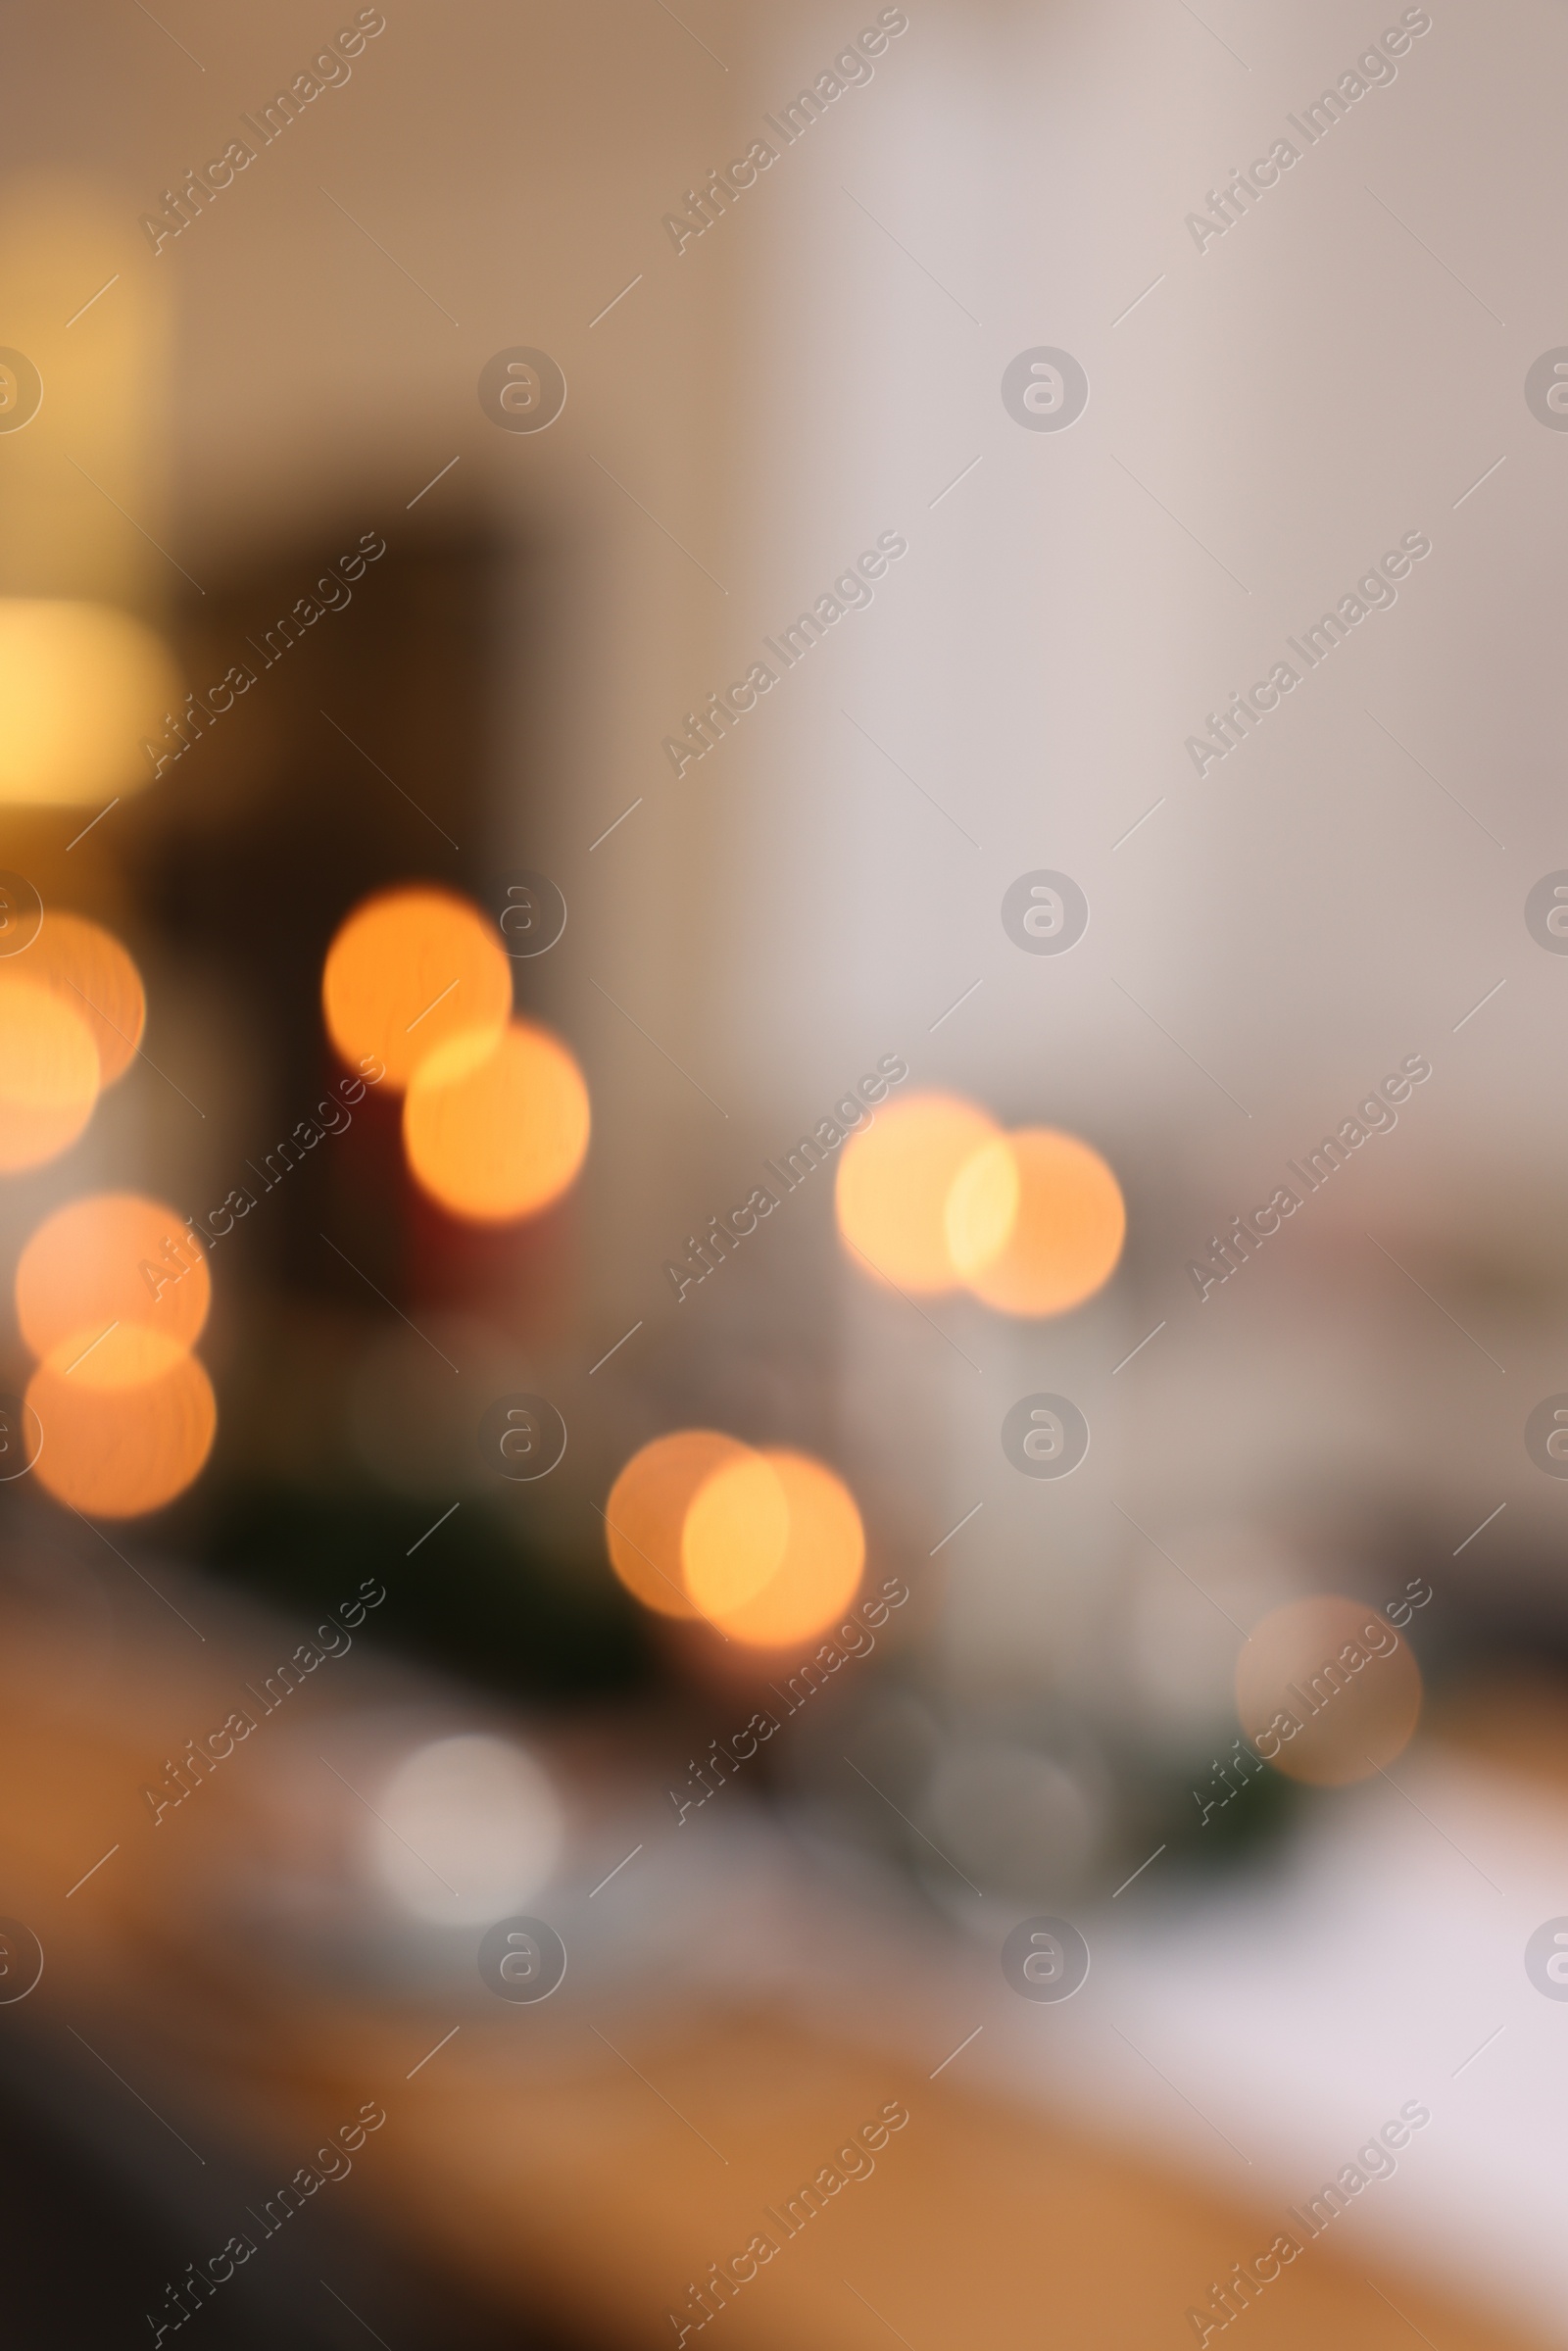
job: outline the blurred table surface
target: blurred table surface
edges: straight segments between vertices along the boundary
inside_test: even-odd
[[[177,1650],[152,1636],[124,1638],[88,1691],[52,1632],[12,1628],[0,1669],[0,1909],[31,1926],[48,1954],[44,1978],[27,2004],[0,2008],[0,2033],[47,2034],[71,2024],[190,2140],[238,2145],[283,2180],[368,2099],[388,2118],[355,2158],[354,2207],[361,2222],[583,2344],[674,2343],[690,2283],[738,2254],[789,2197],[892,2100],[910,2116],[877,2157],[874,2177],[845,2186],[711,2321],[738,2351],[885,2351],[885,2346],[1157,2346],[1198,2340],[1187,2311],[1284,2226],[1277,2204],[1242,2201],[1053,2113],[880,2051],[766,1998],[688,1996],[615,2012],[466,2007],[450,2039],[440,2011],[418,2000],[367,2002],[202,1934],[204,1888],[260,1831],[246,1765],[234,1764],[155,1830],[138,1790],[195,1727],[223,1719],[238,1654],[224,1633]],[[1333,2238],[1308,2248],[1245,2314],[1255,2351],[1432,2345],[1439,2351],[1521,2351],[1540,2339]],[[1463,1735],[1506,1751],[1511,1765],[1568,1780],[1568,1728],[1549,1702],[1535,1710],[1477,1706]],[[85,1885],[72,1881],[117,1843]]]

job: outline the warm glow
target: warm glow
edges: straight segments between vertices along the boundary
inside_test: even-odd
[[[982,1301],[1014,1315],[1043,1316],[1064,1312],[1096,1293],[1116,1269],[1125,1234],[1125,1209],[1117,1180],[1103,1158],[1075,1137],[1051,1129],[1028,1129],[989,1141],[967,1159],[953,1181],[946,1204],[946,1230],[954,1268]]]
[[[564,1193],[580,1169],[589,1142],[590,1106],[586,1086],[569,1051],[543,1028],[514,1020],[493,1050],[476,1061],[471,1036],[451,1039],[425,1059],[411,1080],[404,1111],[404,1137],[410,1167],[417,1182],[450,1214],[479,1223],[507,1223],[537,1213]]]
[[[681,1543],[682,1568],[687,1592],[700,1612],[710,1619],[722,1619],[756,1597],[778,1573],[785,1560],[791,1533],[791,1513],[782,1479],[772,1458],[749,1451],[712,1471],[693,1497],[686,1514]]]
[[[671,1617],[701,1616],[732,1640],[757,1647],[781,1647],[810,1637],[843,1612],[860,1579],[866,1546],[855,1501],[839,1478],[809,1457],[784,1449],[756,1450],[717,1432],[698,1430],[663,1436],[640,1449],[622,1469],[605,1507],[611,1562],[624,1585],[647,1606]]]
[[[0,1173],[11,1173],[44,1164],[75,1141],[91,1118],[100,1086],[99,1056],[85,1019],[41,982],[0,966]]]
[[[975,1105],[951,1095],[932,1093],[891,1102],[876,1111],[874,1125],[852,1136],[843,1148],[836,1194],[839,1230],[860,1263],[906,1291],[930,1296],[958,1286],[950,1254],[945,1215],[950,1190],[961,1166],[1000,1132],[993,1120]]]
[[[758,1590],[712,1613],[716,1626],[732,1639],[757,1647],[783,1647],[812,1637],[839,1616],[853,1596],[864,1565],[864,1533],[854,1498],[839,1478],[808,1456],[771,1448],[760,1456],[760,1465],[772,1471],[787,1510],[788,1530],[780,1561]],[[705,1590],[722,1593],[727,1577],[744,1587],[769,1550],[774,1523],[773,1503],[747,1464],[718,1470],[711,1484],[728,1490],[716,1512],[707,1509],[708,1489],[699,1494],[688,1516],[685,1548],[688,1589],[699,1601]],[[734,1531],[738,1557],[731,1566],[708,1539],[725,1523]]]
[[[153,763],[142,744],[163,739],[165,715],[180,709],[181,691],[175,667],[160,639],[126,613],[106,606],[56,600],[0,600],[0,802],[11,804],[101,804],[108,796],[135,792],[153,780]]]
[[[135,962],[117,939],[100,925],[75,914],[51,911],[46,914],[37,936],[17,964],[24,975],[48,987],[84,1019],[96,1045],[104,1087],[123,1074],[139,1045],[145,1025],[147,1002]]]
[[[158,1375],[134,1387],[89,1384],[86,1360],[73,1372],[46,1362],[33,1373],[24,1400],[37,1416],[44,1437],[33,1474],[51,1494],[84,1515],[117,1518],[134,1516],[164,1506],[192,1483],[206,1462],[217,1427],[216,1401],[206,1373],[197,1358],[181,1352]]]
[[[384,1085],[400,1091],[429,1053],[462,1037],[487,1041],[500,1036],[512,1005],[511,964],[494,926],[466,900],[435,887],[412,887],[383,893],[365,902],[343,922],[326,953],[321,993],[326,1025],[335,1048],[350,1065],[371,1055],[385,1065]]]
[[[699,1490],[714,1471],[728,1463],[753,1459],[748,1448],[732,1438],[709,1430],[692,1430],[663,1436],[643,1446],[621,1469],[604,1508],[611,1564],[621,1582],[641,1603],[665,1616],[690,1619],[697,1614],[684,1589],[681,1548],[688,1508]]]
[[[73,1201],[50,1216],[24,1245],[16,1273],[16,1303],[22,1334],[32,1352],[63,1377],[88,1347],[111,1344],[105,1335],[115,1326],[146,1329],[178,1350],[192,1347],[203,1327],[211,1298],[207,1259],[188,1228],[172,1208],[135,1195],[96,1195]],[[112,1351],[122,1379],[131,1355]],[[149,1374],[158,1365],[146,1357]]]
[[[1374,1606],[1342,1596],[1322,1595],[1287,1603],[1262,1618],[1242,1648],[1236,1667],[1237,1707],[1242,1732],[1264,1758],[1292,1778],[1314,1785],[1344,1785],[1371,1777],[1400,1753],[1413,1734],[1422,1701],[1422,1678],[1408,1643]]]
[[[76,1335],[58,1344],[44,1359],[47,1367],[69,1378],[73,1388],[116,1392],[141,1387],[166,1376],[190,1350],[185,1343],[163,1330],[122,1320],[107,1327],[92,1340]]]

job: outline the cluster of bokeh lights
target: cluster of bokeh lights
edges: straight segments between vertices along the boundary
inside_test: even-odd
[[[205,1254],[187,1226],[172,1208],[132,1194],[96,1194],[74,1200],[49,1215],[26,1241],[16,1269],[15,1296],[21,1337],[36,1361],[24,1399],[24,1449],[42,1486],[59,1500],[87,1515],[127,1518],[161,1507],[192,1483],[207,1459],[216,1430],[216,1402],[206,1372],[191,1351],[206,1320],[211,1290]],[[146,1019],[145,992],[133,959],[109,930],[78,915],[50,911],[0,966],[0,1173],[15,1175],[42,1166],[74,1146],[89,1123],[100,1093],[122,1076],[139,1047]]]
[[[376,1058],[385,1068],[384,1086],[404,1095],[403,1139],[408,1165],[418,1187],[450,1216],[480,1226],[502,1226],[538,1214],[562,1197],[576,1178],[588,1149],[591,1119],[588,1090],[570,1051],[545,1027],[513,1014],[511,964],[492,922],[471,903],[445,889],[423,886],[390,890],[365,901],[342,923],[327,952],[322,980],[323,1012],[332,1044],[350,1065]]]
[[[837,1618],[855,1594],[864,1566],[865,1541],[858,1510],[849,1490],[833,1472],[806,1454],[786,1448],[754,1448],[716,1431],[688,1429],[657,1439],[635,1453],[618,1475],[605,1507],[609,1554],[618,1579],[646,1608],[672,1619],[704,1620],[729,1640],[755,1648],[777,1649],[809,1638]]]
[[[15,1280],[16,1312],[23,1338],[37,1360],[24,1400],[42,1437],[34,1471],[46,1491],[84,1515],[118,1518],[140,1515],[172,1500],[202,1471],[216,1433],[217,1411],[211,1382],[192,1350],[206,1321],[211,1294],[207,1261],[198,1242],[172,1209],[135,1194],[98,1194],[74,1200],[44,1219],[21,1252]]]
[[[26,947],[0,962],[0,1173],[18,1173],[45,1164],[71,1147],[87,1127],[101,1092],[122,1076],[140,1044],[146,1010],[143,987],[134,962],[119,941],[99,925],[74,914],[49,912]]]
[[[1065,1313],[1097,1293],[1116,1269],[1125,1237],[1126,1214],[1118,1180],[1101,1154],[1072,1135],[1043,1126],[1005,1132],[983,1109],[956,1095],[929,1091],[891,1103],[844,1146],[835,1199],[840,1234],[866,1271],[908,1294],[930,1296],[965,1289],[994,1309],[1025,1318]]]

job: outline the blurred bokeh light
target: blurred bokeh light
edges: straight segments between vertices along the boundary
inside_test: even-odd
[[[660,1437],[639,1449],[620,1470],[605,1503],[606,1537],[612,1566],[625,1588],[648,1608],[666,1616],[684,1620],[699,1614],[686,1589],[683,1555],[684,1533],[691,1503],[710,1478],[722,1467],[751,1459],[750,1450],[734,1439],[711,1430],[686,1430]]]
[[[211,1383],[200,1361],[152,1332],[129,1333],[135,1345],[117,1354],[115,1331],[75,1365],[40,1364],[28,1384],[25,1401],[36,1414],[44,1435],[34,1473],[48,1491],[73,1509],[90,1517],[130,1518],[160,1509],[197,1479],[209,1455],[217,1427],[217,1405]]]
[[[956,1174],[946,1202],[945,1223],[954,1267],[970,1290],[988,1305],[1019,1316],[1048,1316],[1074,1308],[1103,1286],[1119,1261],[1126,1226],[1124,1203],[1113,1173],[1100,1155],[1073,1136],[1047,1129],[1029,1129],[996,1138],[979,1149]]]
[[[100,1090],[122,1076],[138,1047],[145,1024],[145,997],[135,963],[118,941],[100,925],[74,915],[50,911],[33,935],[0,970],[0,1173],[41,1165],[71,1146],[88,1125]]]
[[[411,1171],[425,1192],[451,1215],[477,1223],[502,1225],[538,1213],[562,1196],[576,1178],[588,1148],[591,1119],[587,1089],[571,1053],[559,1040],[535,1024],[514,1019],[493,1043],[469,1033],[449,1038],[426,1055],[410,1076],[404,1109],[404,1137]]]
[[[86,1022],[97,1049],[101,1086],[110,1086],[125,1072],[140,1046],[146,1023],[146,995],[136,963],[119,940],[100,924],[78,915],[49,908],[21,968],[25,976],[48,986]]]
[[[864,1565],[865,1540],[858,1509],[843,1481],[819,1462],[790,1449],[769,1448],[757,1457],[715,1469],[688,1508],[682,1547],[688,1592],[729,1638],[756,1648],[778,1648],[808,1638],[834,1622],[853,1598]]]
[[[792,1530],[790,1507],[776,1464],[756,1452],[711,1469],[687,1508],[681,1540],[681,1556],[687,1592],[699,1612],[710,1618],[725,1619],[757,1595],[781,1569]]]
[[[840,1233],[860,1263],[895,1286],[917,1295],[937,1295],[957,1287],[960,1279],[953,1260],[947,1226],[948,1201],[955,1179],[975,1153],[999,1135],[996,1122],[980,1108],[954,1094],[930,1092],[890,1101],[875,1111],[874,1124],[852,1135],[844,1147],[837,1177],[836,1201]]]
[[[134,1194],[101,1194],[79,1199],[55,1211],[33,1233],[21,1254],[16,1273],[16,1304],[23,1337],[34,1354],[62,1370],[116,1324],[141,1325],[184,1350],[199,1339],[210,1306],[211,1283],[206,1256],[186,1223],[168,1205]]]
[[[162,746],[167,716],[178,716],[181,689],[173,660],[157,636],[127,613],[100,605],[57,599],[0,599],[0,804],[99,804],[108,796],[136,792],[154,781],[156,762],[145,748],[149,739]]]
[[[533,1899],[548,1882],[561,1850],[564,1825],[561,1805],[549,1777],[525,1751],[509,1740],[481,1733],[466,1733],[422,1744],[401,1762],[375,1795],[374,1816],[365,1829],[367,1864],[376,1884],[397,1906],[411,1916],[450,1928],[490,1922]]]
[[[817,1460],[788,1447],[754,1448],[713,1431],[690,1429],[656,1440],[639,1450],[619,1473],[605,1506],[606,1538],[612,1565],[623,1584],[646,1605],[666,1617],[701,1617],[726,1638],[747,1647],[777,1648],[808,1638],[839,1617],[858,1587],[865,1560],[865,1538],[858,1507],[844,1481]]]
[[[381,1084],[403,1090],[422,1060],[438,1048],[462,1041],[462,1049],[478,1053],[504,1030],[512,1005],[511,965],[494,928],[473,906],[454,893],[428,886],[380,893],[356,908],[344,921],[329,947],[322,977],[322,1003],[328,1033],[341,1057],[351,1066],[373,1058],[385,1069]]]
[[[17,1264],[16,1307],[23,1338],[39,1359],[24,1398],[43,1431],[35,1474],[45,1489],[79,1513],[117,1518],[134,1517],[162,1507],[193,1483],[207,1461],[217,1429],[217,1401],[207,1372],[190,1352],[205,1324],[212,1296],[207,1256],[173,1210],[140,1195],[86,1196],[55,1211],[30,1237]]]
[[[100,1058],[87,1020],[49,987],[23,972],[0,968],[0,1172],[12,1173],[45,1163],[73,1144],[90,1121],[100,1087]]]

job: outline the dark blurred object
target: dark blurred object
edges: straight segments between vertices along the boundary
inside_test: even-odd
[[[135,808],[132,860],[143,909],[169,951],[210,978],[244,1064],[245,1140],[230,1182],[306,1115],[334,1067],[320,1020],[320,974],[327,946],[346,913],[367,895],[399,882],[436,882],[482,899],[486,882],[487,808],[493,788],[497,552],[486,540],[381,539],[357,518],[308,547],[293,547],[189,609],[172,634],[196,692],[241,667],[255,679],[222,711],[190,721],[201,730]],[[295,1167],[244,1247],[249,1272],[365,1307],[364,1286],[319,1247],[352,1173],[357,1263],[385,1290],[402,1288],[395,1138],[385,1133],[373,1169],[326,1151]],[[379,543],[385,551],[368,563],[355,549]]]
[[[648,1684],[654,1667],[646,1618],[597,1555],[568,1561],[542,1554],[524,1535],[480,1503],[466,1503],[409,1558],[410,1549],[427,1530],[417,1506],[360,1487],[326,1493],[275,1486],[235,1486],[226,1489],[210,1537],[212,1564],[236,1570],[278,1602],[300,1601],[324,1608],[367,1577],[385,1583],[388,1595],[376,1618],[377,1635],[420,1661],[460,1670],[480,1684],[544,1700],[621,1694]]]
[[[170,2320],[166,2289],[186,2277],[189,2265],[224,2242],[240,2209],[263,2205],[276,2181],[210,2148],[198,2173],[162,2126],[70,2039],[53,2048],[11,2032],[0,2037],[0,2257],[5,2277],[3,2338],[8,2351],[91,2351],[111,2340],[133,2340],[126,2314],[139,2294],[145,2310]],[[536,2327],[478,2300],[467,2282],[435,2275],[374,2232],[368,2219],[341,2202],[300,2214],[298,2226],[235,2273],[220,2300],[200,2312],[200,2341],[211,2351],[272,2351],[285,2340],[299,2351],[342,2351],[368,2338],[400,2351],[583,2351],[587,2339]]]

